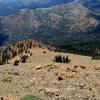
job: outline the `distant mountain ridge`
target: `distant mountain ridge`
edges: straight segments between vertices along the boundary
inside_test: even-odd
[[[46,42],[58,46],[80,43],[90,43],[94,41],[100,41],[100,5],[100,0],[13,0],[13,3],[12,0],[8,0],[6,1],[0,2],[0,14],[4,16],[0,16],[0,46],[9,43],[7,44],[21,40],[30,38],[40,40],[43,42]]]
[[[1,33],[5,33],[8,37],[7,41],[12,42],[18,40],[29,38],[34,38],[42,41],[45,42],[51,43],[56,45],[60,44],[64,44],[68,43],[77,42],[90,41],[95,39],[96,40],[99,35],[100,34],[94,34],[92,31],[98,26],[99,22],[99,21],[92,17],[89,13],[88,9],[78,3],[71,3],[67,4],[59,5],[48,8],[40,8],[33,10],[23,9],[19,11],[18,12],[1,18]]]
[[[31,9],[33,9],[43,7],[53,6],[54,5],[67,3],[72,2],[78,2],[85,6],[86,7],[93,12],[99,14],[100,12],[100,0],[0,0],[0,15],[5,15],[16,12],[17,11],[20,9],[26,8]]]
[[[74,1],[72,0],[1,0],[0,3],[0,15],[7,15],[15,12],[19,10],[20,9],[26,8],[29,9],[34,9],[42,7],[49,7],[54,5],[66,3]]]
[[[93,13],[99,15],[100,15],[100,0],[80,0],[81,3],[86,7]]]

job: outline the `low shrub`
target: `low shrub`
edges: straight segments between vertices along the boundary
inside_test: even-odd
[[[21,61],[22,63],[26,63],[28,58],[28,56],[27,55],[23,55],[22,57],[21,55]]]
[[[32,54],[34,53],[30,53],[30,56],[34,55]]]
[[[25,53],[27,54],[28,52],[26,49]]]
[[[71,60],[67,57],[69,56],[64,57],[66,56],[56,55],[53,60],[55,61],[53,62],[65,63],[70,63]]]
[[[19,64],[19,60],[15,60],[14,65],[15,66],[17,66]]]
[[[0,65],[3,65],[5,63],[2,61],[0,61]]]
[[[100,56],[94,56],[90,59],[93,60],[100,60]]]
[[[46,52],[47,51],[43,51],[44,55]]]
[[[42,100],[40,97],[32,95],[26,95],[19,100]]]
[[[12,81],[12,77],[8,76],[5,76],[2,81],[7,82],[11,82]]]
[[[60,55],[56,55],[54,58],[54,62],[62,62],[62,56]]]

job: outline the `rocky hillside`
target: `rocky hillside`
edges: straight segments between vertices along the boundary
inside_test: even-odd
[[[91,60],[91,57],[83,56],[72,54],[58,52],[50,51],[46,49],[40,48],[34,48],[30,49],[30,51],[32,54],[30,57],[30,53],[27,53],[28,56],[29,54],[27,61],[23,63],[17,61],[19,61],[20,60],[20,56],[18,56],[13,59],[9,60],[9,64],[4,65],[0,66],[0,99],[3,100],[100,100],[100,60]],[[71,62],[69,63],[58,63],[53,61],[53,60],[56,55],[67,56],[68,56]],[[24,56],[24,51],[23,54]],[[16,62],[18,63],[13,63]]]
[[[23,39],[28,38],[34,38],[42,41],[45,42],[57,45],[67,44],[71,43],[89,41],[93,40],[93,41],[97,40],[100,36],[100,34],[94,32],[98,30],[95,30],[99,23],[99,21],[92,17],[89,13],[88,9],[78,3],[71,3],[67,4],[59,5],[47,8],[39,8],[34,10],[22,9],[19,11],[13,14],[3,17],[1,17],[0,23],[1,29],[0,33],[7,35],[7,37],[5,43],[8,42],[8,43],[14,41]]]
[[[41,48],[45,49],[46,48],[50,50],[54,50],[55,48],[50,46],[46,44],[45,45],[42,43],[34,40],[28,39],[26,40],[20,41],[16,43],[10,44],[1,48],[0,49],[0,65],[9,63],[8,60],[10,60],[15,57],[23,53],[23,52],[27,53],[26,52],[30,54],[30,53],[29,49],[36,48]]]

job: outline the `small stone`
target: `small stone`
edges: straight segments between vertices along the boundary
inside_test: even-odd
[[[51,64],[49,64],[44,67],[50,67],[54,65]]]
[[[25,72],[23,72],[19,75],[24,76]]]
[[[51,95],[56,94],[60,92],[60,90],[56,88],[45,88],[45,92],[47,95]]]
[[[100,65],[98,65],[100,64],[96,65],[95,70],[100,70]]]
[[[7,96],[7,99],[5,100],[14,100],[13,96]]]
[[[34,84],[35,84],[35,78],[34,78],[30,80],[29,83]]]
[[[49,67],[48,71],[47,69],[48,72],[52,70],[53,69],[54,69],[52,65],[51,67]]]
[[[36,68],[34,69],[38,70],[42,69],[42,65],[40,64],[34,67]]]
[[[74,66],[75,69],[79,67],[80,66]]]
[[[80,66],[80,68],[85,69],[87,68],[84,66]]]
[[[63,70],[61,70],[60,72],[59,70],[59,75],[58,73],[59,77],[68,78],[73,78],[78,77],[78,73],[76,72],[71,71],[67,71],[67,72]]]

